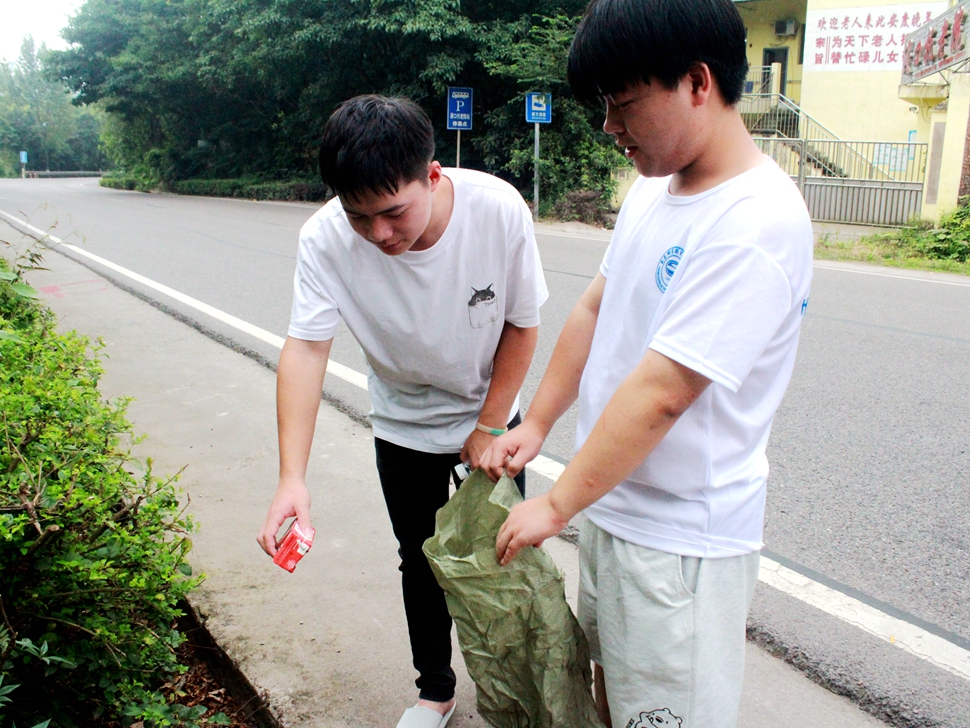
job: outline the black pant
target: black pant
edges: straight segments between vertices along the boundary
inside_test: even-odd
[[[420,673],[416,683],[421,699],[445,703],[454,696],[456,678],[451,666],[451,633],[452,621],[447,609],[445,598],[422,551],[423,542],[434,534],[436,513],[448,500],[452,468],[460,462],[460,454],[432,454],[409,449],[375,438],[377,467],[394,534],[398,540],[404,604],[408,625],[414,667]],[[524,497],[525,490],[525,470],[514,479]],[[513,428],[522,421],[517,413],[508,426]]]

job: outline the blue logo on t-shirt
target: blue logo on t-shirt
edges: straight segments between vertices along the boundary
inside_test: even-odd
[[[665,292],[669,283],[675,272],[677,267],[680,262],[684,252],[683,247],[675,246],[670,248],[664,253],[659,262],[656,271],[656,282],[661,292]]]
[[[803,317],[808,307],[809,299],[805,298],[802,304],[801,309],[801,314]]]

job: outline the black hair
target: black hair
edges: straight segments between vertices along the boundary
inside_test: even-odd
[[[732,106],[740,100],[748,67],[746,55],[746,33],[742,19],[732,0],[592,0],[586,10],[571,44],[568,62],[568,80],[574,95],[585,104],[592,106],[600,104],[603,97],[624,91],[640,82],[650,83],[655,79],[668,89],[673,89],[696,62],[703,62],[709,67],[725,103]]]
[[[435,149],[433,128],[427,114],[410,99],[375,95],[361,95],[343,102],[331,115],[324,128],[319,155],[320,172],[323,181],[336,195],[356,201],[368,193],[395,194],[401,186],[426,177]]]

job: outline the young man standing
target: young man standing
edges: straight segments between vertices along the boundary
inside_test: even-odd
[[[575,94],[587,102],[606,101],[605,125],[641,174],[625,201],[600,271],[572,312],[522,426],[495,441],[483,460],[490,476],[517,472],[535,456],[554,422],[579,398],[578,452],[550,492],[515,506],[497,538],[497,557],[506,564],[519,550],[558,533],[580,510],[586,513],[580,541],[581,576],[579,617],[591,642],[598,704],[605,722],[614,727],[730,728],[736,724],[743,672],[746,616],[758,575],[768,468],[765,449],[773,417],[791,377],[802,316],[808,303],[812,258],[812,229],[804,203],[794,183],[753,144],[737,108],[747,68],[744,25],[732,0],[592,0],[569,50],[569,80]]]
[[[321,142],[320,165],[323,180],[337,195],[305,224],[301,231],[291,323],[279,362],[277,394],[280,459],[279,487],[257,539],[268,554],[276,554],[278,530],[286,518],[296,516],[302,528],[310,526],[310,495],[304,481],[325,370],[338,321],[344,320],[367,356],[378,471],[394,533],[399,542],[404,600],[420,702],[405,711],[398,728],[443,728],[454,711],[455,675],[451,668],[451,622],[443,595],[420,548],[434,532],[435,512],[447,502],[452,468],[463,462],[474,468],[495,437],[518,423],[518,394],[535,350],[540,307],[547,295],[528,208],[514,187],[488,174],[460,169],[444,169],[433,159],[434,145],[431,122],[417,104],[404,99],[361,95],[342,104],[329,119]]]

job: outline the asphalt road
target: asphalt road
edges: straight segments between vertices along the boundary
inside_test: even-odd
[[[796,569],[970,649],[970,279],[820,261],[816,266],[810,305],[804,323],[798,363],[790,389],[776,419],[769,450],[771,465],[765,536],[767,550]],[[285,337],[298,229],[316,208],[310,205],[220,200],[122,192],[100,188],[94,180],[0,180],[0,210],[25,217],[36,227],[275,334]],[[761,589],[752,613],[752,634],[824,683],[860,701],[868,709],[901,725],[970,726],[970,683],[780,593]],[[531,399],[566,315],[595,272],[609,238],[604,234],[578,235],[544,231],[537,235],[551,297],[543,309],[539,347],[522,395],[525,406]],[[275,360],[278,350],[127,281],[135,290],[266,359]],[[569,414],[545,444],[548,455],[565,461],[572,455],[574,418]],[[328,376],[327,390],[357,415],[368,410],[366,393]],[[358,371],[366,371],[362,356],[350,333],[339,333],[331,358]],[[0,227],[0,239],[9,239],[14,231]],[[534,478],[533,493],[549,484]]]

